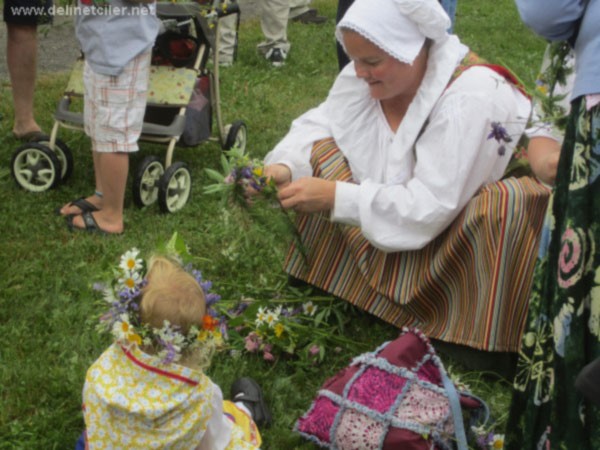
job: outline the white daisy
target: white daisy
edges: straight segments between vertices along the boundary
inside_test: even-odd
[[[278,322],[279,318],[279,313],[278,315],[276,311],[268,311],[265,318],[265,323],[267,323],[270,328],[274,328],[275,324]]]
[[[111,288],[104,288],[102,292],[104,301],[105,301],[110,304],[116,303],[117,299],[114,290]]]
[[[267,313],[264,307],[259,307],[258,311],[256,316],[255,323],[257,327],[265,323],[266,317],[266,313]]]
[[[121,319],[117,321],[113,324],[112,332],[116,339],[120,341],[127,340],[129,336],[133,333],[133,329],[130,323],[129,318],[127,314],[121,314],[119,318]]]
[[[312,303],[312,301],[309,301],[303,304],[303,310],[304,314],[311,316],[314,316],[315,312],[316,314],[317,306]]]
[[[140,251],[136,248],[132,248],[132,249],[124,253],[121,258],[119,266],[123,271],[127,273],[139,271],[142,267],[142,260],[138,258]]]
[[[119,284],[123,287],[131,290],[135,289],[142,281],[141,275],[137,272],[125,272],[122,277],[118,280]]]

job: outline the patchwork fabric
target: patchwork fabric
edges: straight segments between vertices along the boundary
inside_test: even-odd
[[[325,382],[307,413],[296,422],[295,430],[311,441],[324,448],[343,450],[363,449],[415,449],[450,448],[454,439],[454,424],[448,395],[443,385],[445,370],[429,341],[420,331],[404,329],[400,337],[393,341],[385,343],[373,352],[363,354],[354,359],[350,365]]]

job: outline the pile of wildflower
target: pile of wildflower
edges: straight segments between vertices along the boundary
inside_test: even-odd
[[[305,297],[259,301],[252,299],[246,299],[227,311],[229,345],[234,351],[257,355],[266,361],[273,362],[282,359],[301,364],[315,365],[323,361],[327,354],[338,353],[345,347],[360,348],[362,344],[344,337],[344,326],[349,321],[347,304],[331,297],[315,297]]]
[[[226,326],[215,308],[220,296],[211,291],[213,283],[203,279],[201,272],[195,269],[189,264],[185,264],[183,258],[189,255],[185,246],[176,233],[165,248],[167,254],[182,263],[183,267],[194,277],[205,293],[207,311],[202,320],[202,327],[192,327],[186,334],[177,326],[165,321],[161,328],[154,328],[140,321],[140,305],[142,289],[147,283],[147,264],[140,257],[140,252],[136,247],[126,251],[120,258],[119,264],[114,270],[114,279],[106,284],[97,284],[93,287],[102,293],[104,304],[108,306],[108,310],[100,316],[99,331],[110,333],[118,343],[127,348],[134,346],[143,347],[151,347],[158,350],[157,355],[165,365],[179,360],[183,351],[205,344],[210,341],[215,344],[221,344]]]

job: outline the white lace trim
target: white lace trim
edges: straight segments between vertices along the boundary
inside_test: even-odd
[[[343,37],[342,30],[345,29],[350,30],[359,34],[363,37],[371,42],[389,55],[403,63],[412,64],[413,60],[405,56],[400,54],[384,44],[372,34],[362,28],[359,27],[352,23],[346,23],[341,26],[337,28],[335,34],[338,41],[341,45],[345,52],[348,53],[346,49],[343,41]]]

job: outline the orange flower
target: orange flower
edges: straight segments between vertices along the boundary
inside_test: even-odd
[[[203,328],[204,330],[213,331],[217,327],[219,323],[218,319],[215,318],[207,314],[203,318]]]

